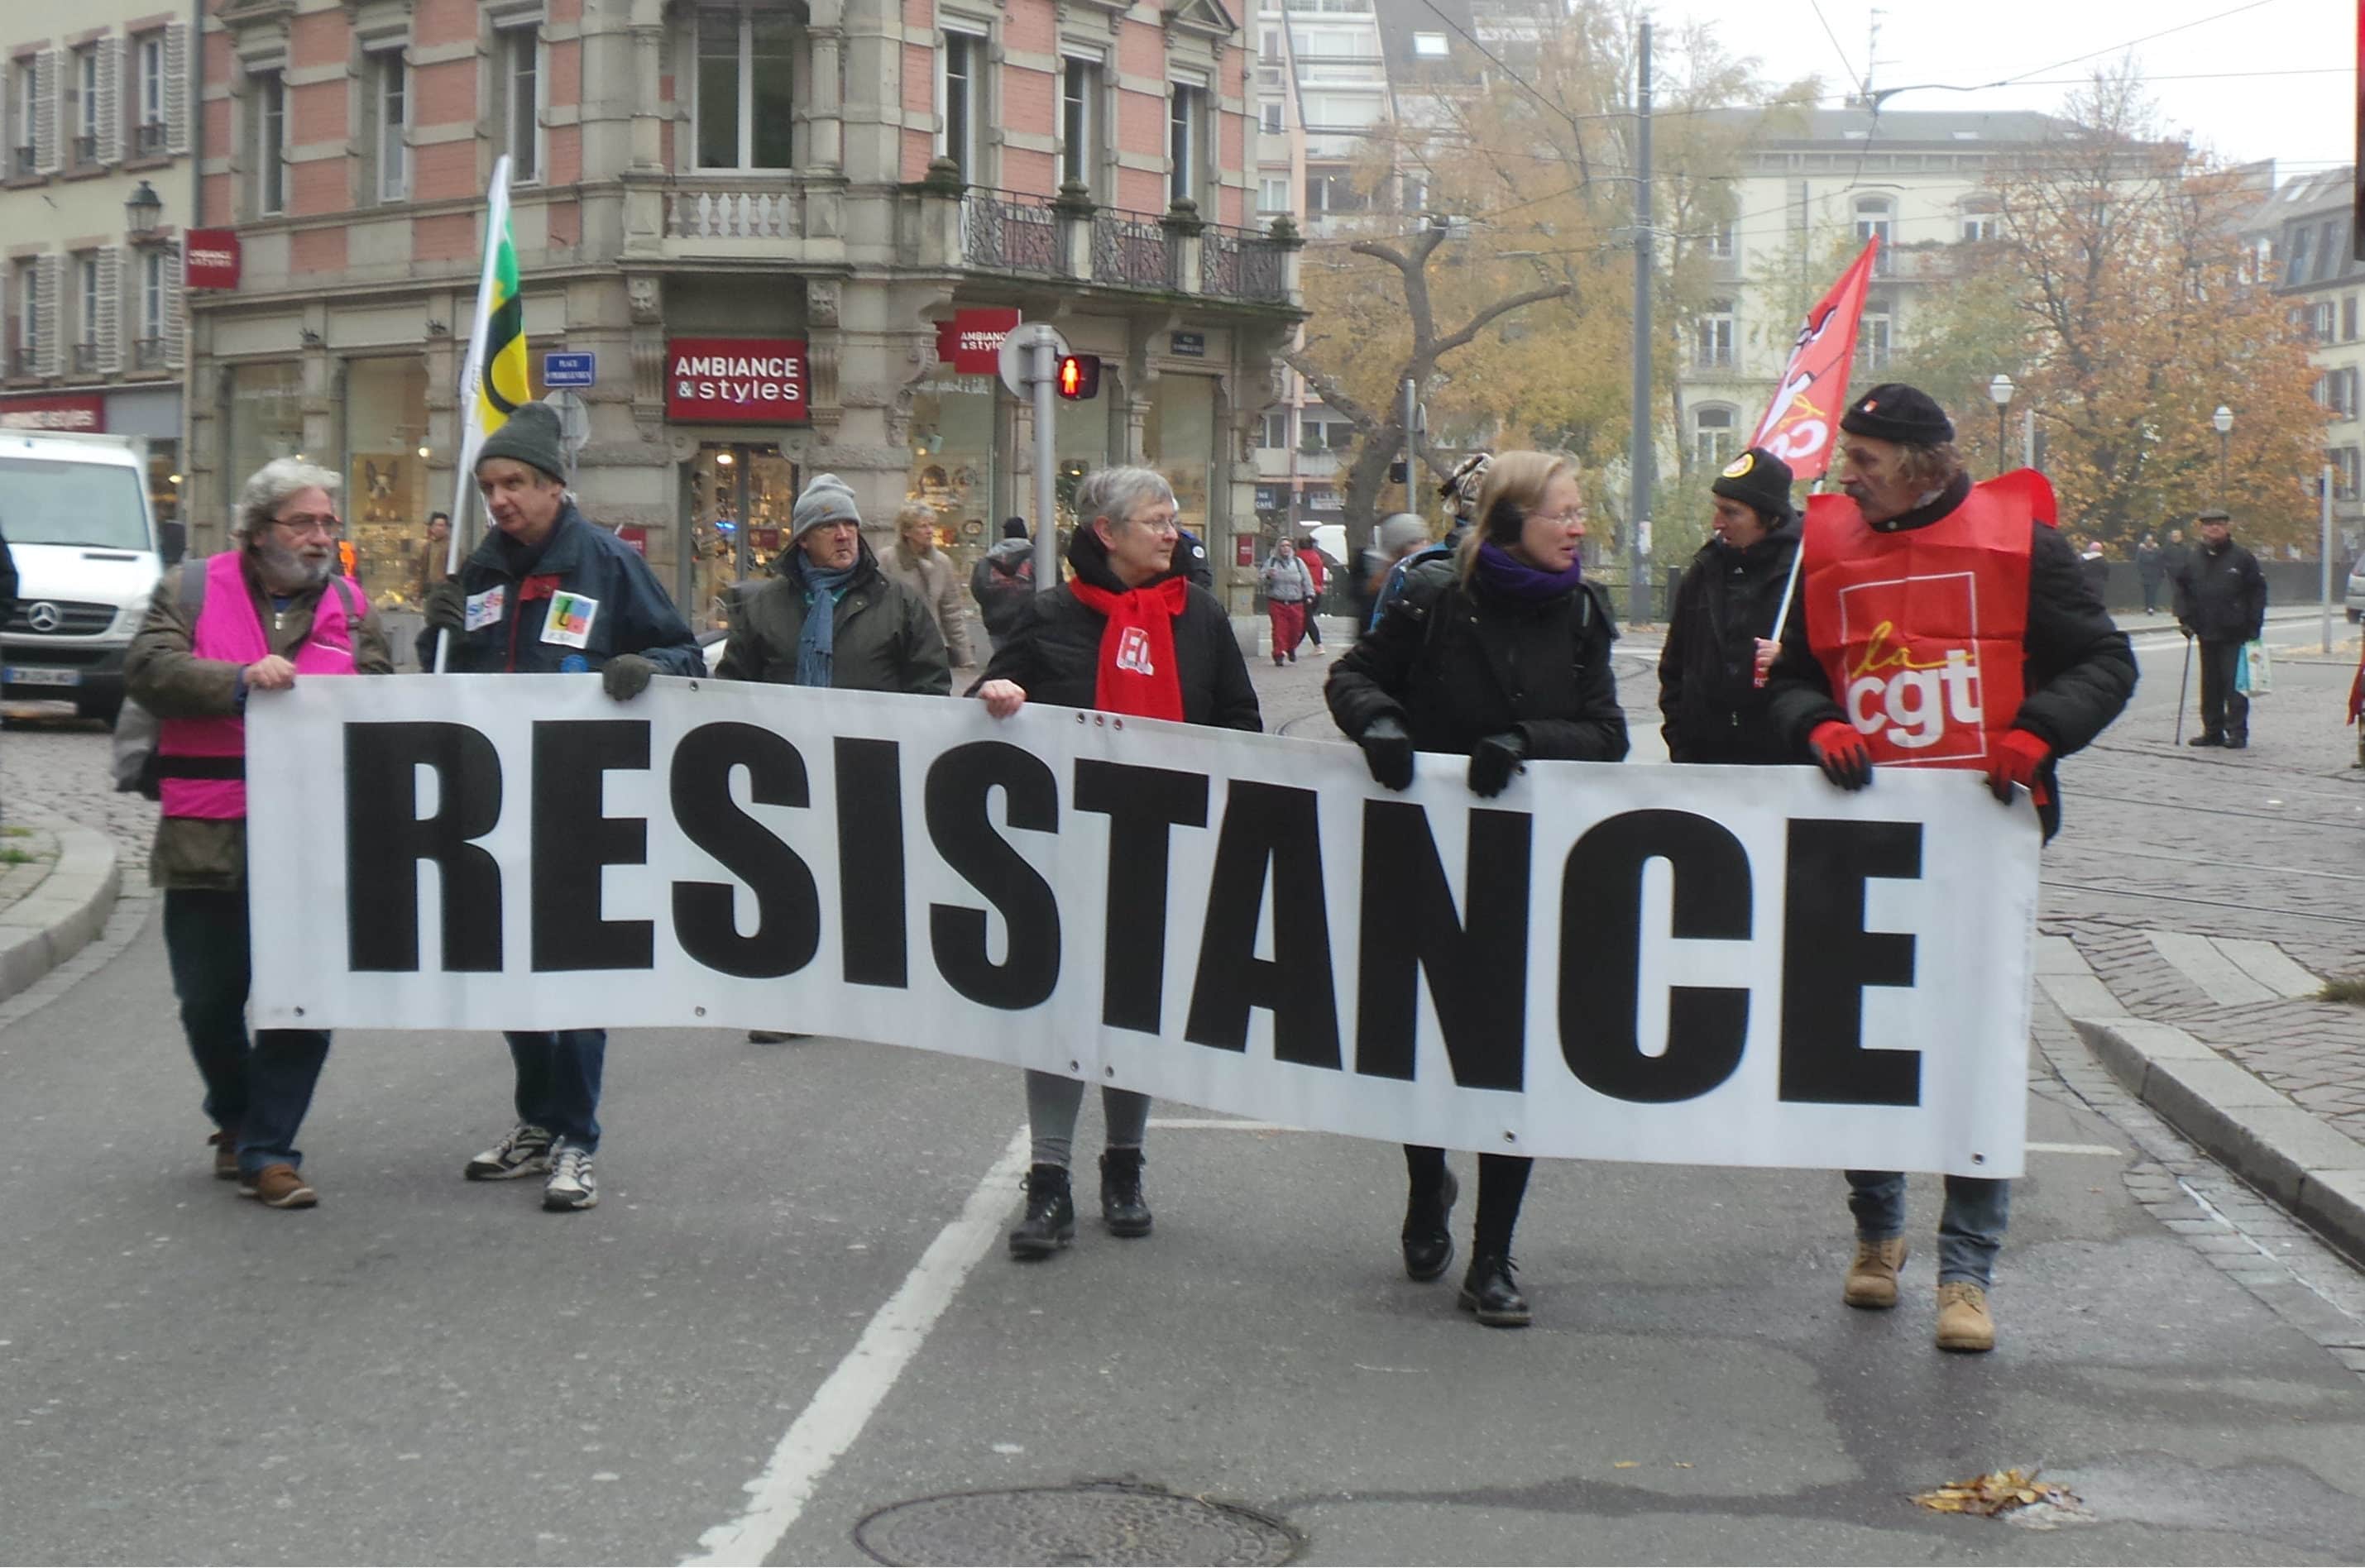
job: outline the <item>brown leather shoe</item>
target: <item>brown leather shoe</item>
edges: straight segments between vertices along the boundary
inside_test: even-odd
[[[1902,1237],[1880,1241],[1856,1240],[1855,1256],[1844,1282],[1844,1299],[1846,1305],[1858,1309],[1883,1310],[1896,1306],[1899,1294],[1899,1271],[1908,1256],[1908,1247]]]
[[[1939,1284],[1937,1295],[1939,1307],[1935,1338],[1936,1348],[1950,1352],[1982,1353],[1991,1351],[1995,1344],[1995,1330],[1983,1287],[1967,1282],[1954,1281]]]
[[[213,1175],[215,1179],[224,1181],[236,1181],[239,1176],[236,1150],[236,1134],[226,1129],[218,1131],[207,1140],[213,1150]]]
[[[293,1165],[282,1162],[268,1166],[252,1177],[241,1177],[240,1184],[240,1194],[254,1198],[266,1206],[280,1209],[305,1208],[316,1205],[319,1200],[316,1192]]]

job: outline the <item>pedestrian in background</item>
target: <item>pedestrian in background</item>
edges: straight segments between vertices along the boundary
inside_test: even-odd
[[[2143,595],[2144,611],[2146,615],[2157,613],[2162,584],[2166,581],[2166,563],[2163,552],[2154,534],[2146,532],[2137,546],[2135,563]]]
[[[1464,459],[1440,485],[1437,493],[1444,504],[1447,530],[1441,539],[1413,549],[1401,555],[1378,591],[1369,624],[1374,625],[1402,589],[1408,572],[1430,560],[1453,559],[1477,516],[1477,504],[1492,458],[1490,454],[1479,452]]]
[[[1307,600],[1301,640],[1311,644],[1317,654],[1323,651],[1319,622],[1323,600],[1328,586],[1331,564],[1325,556],[1315,540],[1309,535],[1297,543],[1296,552],[1299,562],[1310,579],[1311,590]]]
[[[862,534],[858,510],[849,487],[835,475],[824,474],[811,481],[793,507],[790,535],[769,579],[736,585],[726,598],[729,633],[714,674],[720,678],[839,689],[946,696],[951,691],[948,658],[934,612],[913,588],[885,575]],[[805,1036],[792,1030],[750,1029],[750,1043],[779,1044]]]
[[[2088,585],[2097,602],[2107,604],[2107,592],[2111,568],[2107,554],[2102,543],[2090,535],[2086,535],[2079,556],[2081,568]]]
[[[319,1201],[295,1142],[330,1047],[327,1030],[246,1028],[251,974],[243,715],[253,694],[282,691],[308,678],[392,672],[388,643],[361,588],[338,571],[337,475],[296,458],[267,463],[244,482],[234,515],[232,549],[208,558],[185,560],[163,575],[126,656],[127,692],[157,718],[161,813],[151,852],[150,880],[163,894],[165,945],[185,1034],[206,1089],[204,1110],[213,1123],[214,1174],[270,1208],[308,1208]],[[300,901],[305,890],[289,889],[271,896]]]
[[[1799,522],[1791,502],[1791,471],[1781,459],[1763,448],[1751,448],[1735,460],[1712,482],[1713,530],[1680,580],[1658,669],[1664,737],[1673,762],[1704,764],[1788,764],[1797,760],[1769,722],[1769,691],[1763,677],[1778,647],[1771,639],[1799,541]]]
[[[2201,732],[2186,743],[2192,747],[2247,748],[2249,698],[2238,687],[2236,677],[2245,644],[2261,637],[2269,591],[2262,572],[2250,551],[2231,540],[2231,514],[2214,508],[2196,518],[2202,543],[2188,557],[2185,572],[2177,584],[2176,613],[2183,634],[2197,641],[2199,649]]]
[[[1173,554],[1174,563],[1190,584],[1213,590],[1214,572],[1211,557],[1202,540],[1189,529],[1178,527],[1176,546]]]
[[[1845,496],[1818,498],[1802,530],[1800,587],[1772,676],[1772,721],[1799,762],[1813,761],[1839,789],[1869,788],[1878,764],[1977,768],[2000,802],[2027,790],[2048,839],[2060,823],[2056,761],[2089,745],[2126,706],[2138,674],[2130,646],[2096,596],[2072,547],[2052,524],[2050,487],[2025,470],[1976,486],[1961,462],[1951,420],[1929,395],[1904,384],[1879,385],[1841,418]],[[1996,1331],[1987,1293],[2009,1219],[2011,1182],[1947,1174],[1938,1239],[1936,1348],[1974,1354],[1993,1350]],[[1906,1176],[1899,1171],[1845,1170],[1856,1244],[1842,1289],[1845,1305],[1868,1311],[1893,1308],[1905,1257]],[[1975,698],[1910,700],[1911,680],[1923,691],[1949,662],[1977,668]],[[2016,650],[1978,636],[1979,618],[2022,629]]]
[[[913,591],[935,616],[943,644],[954,666],[972,665],[966,614],[956,573],[949,558],[936,544],[936,516],[925,503],[908,502],[896,512],[897,543],[875,562],[885,576]],[[863,556],[871,555],[866,546]]]
[[[413,602],[422,602],[431,588],[448,576],[449,548],[451,521],[448,513],[439,510],[432,513],[427,522],[425,539],[420,547],[414,586]]]
[[[1003,520],[1001,539],[980,557],[972,570],[970,588],[992,648],[997,649],[1015,624],[1022,608],[1036,591],[1034,547],[1024,519],[1014,516]]]
[[[1582,577],[1583,503],[1573,458],[1531,451],[1496,455],[1474,503],[1479,520],[1454,557],[1415,566],[1373,630],[1332,667],[1324,693],[1338,728],[1363,749],[1373,779],[1393,791],[1411,785],[1417,750],[1467,756],[1467,785],[1481,798],[1498,797],[1529,759],[1621,760],[1629,743],[1609,661],[1615,622],[1607,599]],[[1488,1327],[1525,1326],[1532,1313],[1515,1283],[1510,1247],[1532,1162],[1526,1157],[1482,1154],[1472,1257],[1457,1301]],[[1442,1276],[1454,1258],[1450,1213],[1459,1193],[1441,1148],[1407,1146],[1407,1199],[1400,1238],[1406,1272],[1418,1282]]]
[[[1030,701],[1250,732],[1262,730],[1257,698],[1227,613],[1212,594],[1192,583],[1178,550],[1177,508],[1168,481],[1148,467],[1120,466],[1091,473],[1078,486],[1068,559],[1073,574],[1062,589],[1035,596],[972,690],[996,719],[1008,719]],[[1008,1238],[1014,1258],[1043,1258],[1070,1244],[1076,1229],[1070,1171],[1084,1084],[1075,1079],[1028,1069],[1025,1075],[1032,1147],[1025,1217]],[[1146,1094],[1104,1086],[1101,1092],[1107,1146],[1101,1160],[1101,1204],[1104,1225],[1118,1237],[1147,1237],[1153,1222],[1143,1190],[1144,1142],[1150,1102]]]
[[[2174,596],[2181,592],[2180,585],[2190,565],[2191,552],[2182,529],[2171,529],[2160,553],[2165,583],[2169,590],[2171,608],[2175,601]]]
[[[544,401],[520,405],[479,449],[474,475],[493,528],[465,561],[458,578],[437,584],[428,596],[418,651],[421,668],[432,669],[437,637],[451,636],[448,669],[454,673],[598,673],[607,696],[622,703],[641,695],[656,673],[700,677],[706,668],[695,636],[636,550],[582,515],[567,490],[558,415]],[[555,1211],[586,1210],[597,1203],[596,1154],[606,1034],[602,1028],[505,1032],[515,1069],[515,1126],[463,1169],[472,1182],[544,1175],[543,1207]]]
[[[1290,538],[1282,537],[1260,570],[1260,588],[1266,598],[1270,622],[1272,659],[1275,666],[1295,662],[1297,643],[1303,639],[1306,616],[1314,592],[1312,579]]]

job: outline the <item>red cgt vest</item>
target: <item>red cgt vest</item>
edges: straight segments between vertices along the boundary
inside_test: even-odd
[[[1925,528],[1889,533],[1874,531],[1845,495],[1814,496],[1808,504],[1802,543],[1801,589],[1812,652],[1824,667],[1834,697],[1881,766],[1984,767],[1995,738],[2011,726],[2023,700],[2032,521],[2056,514],[2051,486],[2035,471],[2020,470],[1974,487],[1961,507]]]
[[[157,751],[164,765],[159,790],[163,816],[241,820],[246,815],[246,788],[243,776],[244,735],[242,717],[225,716],[201,719],[166,719],[159,724]],[[250,665],[272,651],[241,568],[240,551],[232,549],[181,568],[207,572],[205,600],[193,630],[192,653],[196,657]],[[348,623],[344,598],[331,582],[319,595],[310,633],[293,661],[298,675],[355,674],[353,626]],[[366,600],[356,584],[351,587],[355,619],[366,613]]]

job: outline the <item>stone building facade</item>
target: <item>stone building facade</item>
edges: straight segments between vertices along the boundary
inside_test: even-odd
[[[500,155],[516,169],[512,228],[538,393],[552,353],[593,356],[590,385],[555,390],[578,447],[576,487],[588,512],[639,544],[695,622],[712,622],[719,590],[777,550],[794,489],[815,471],[841,474],[880,531],[907,498],[932,502],[957,557],[990,543],[1000,517],[1031,511],[1031,420],[974,352],[1014,310],[1105,361],[1100,398],[1059,406],[1055,431],[1062,495],[1089,466],[1137,459],[1160,468],[1222,563],[1254,535],[1251,439],[1272,392],[1272,358],[1297,319],[1295,237],[1256,230],[1245,36],[1219,0],[1186,0],[1172,9],[1099,0],[205,0],[201,174],[207,222],[237,230],[244,261],[236,288],[192,295],[191,512],[206,544],[240,476],[274,454],[302,452],[344,470],[364,581],[381,593],[406,591],[423,518],[453,503],[461,369],[482,243],[483,195]]]

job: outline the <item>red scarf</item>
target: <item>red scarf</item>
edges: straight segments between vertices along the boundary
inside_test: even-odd
[[[1066,585],[1079,601],[1106,617],[1099,651],[1094,701],[1100,710],[1139,717],[1180,721],[1185,716],[1174,655],[1173,622],[1187,605],[1188,580],[1179,576],[1138,588],[1116,593],[1073,578]]]

